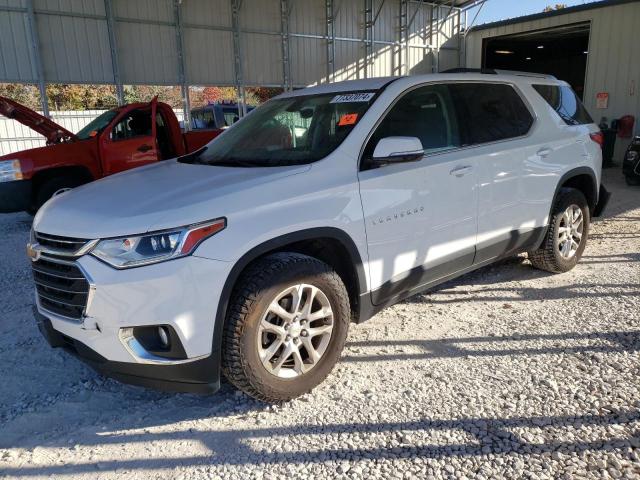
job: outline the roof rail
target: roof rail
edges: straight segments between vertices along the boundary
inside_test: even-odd
[[[469,68],[465,68],[461,67],[459,68],[453,68],[445,70],[439,73],[470,73],[491,74],[497,74],[497,71],[493,69]]]
[[[467,68],[454,68],[442,71],[441,73],[473,73],[498,75],[511,75],[527,77],[542,78],[546,79],[557,80],[555,76],[547,74],[542,74],[530,72],[516,71],[509,70],[491,69]]]
[[[549,74],[545,74],[530,72],[521,71],[503,70],[495,70],[496,74],[507,75],[511,75],[527,77],[542,78],[546,79],[557,80],[555,76]]]

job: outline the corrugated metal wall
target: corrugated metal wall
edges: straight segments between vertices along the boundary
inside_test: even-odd
[[[458,53],[459,10],[416,1],[382,0],[242,0],[238,21],[239,29],[240,78],[245,85],[279,86],[285,84],[285,72],[290,72],[289,84],[294,87],[334,80],[428,72],[457,65]],[[0,82],[20,82],[37,83],[37,66],[28,19],[29,5],[33,6],[35,27],[45,82],[114,84],[114,63],[122,84],[181,85],[176,3],[172,0],[0,0]],[[179,4],[186,83],[193,85],[236,85],[238,81],[235,68],[232,11],[233,0],[182,0]],[[111,2],[113,32],[117,62],[112,62],[107,3]],[[289,65],[283,63],[283,23],[288,18]],[[333,50],[328,47],[327,11],[333,11]],[[373,20],[367,45],[367,7]],[[328,65],[329,51],[333,52],[333,68]],[[402,21],[409,25],[403,38]],[[289,10],[283,18],[281,8],[288,5]]]
[[[598,123],[603,115],[610,120],[630,113],[638,119],[640,115],[640,62],[637,57],[640,50],[640,36],[637,31],[640,21],[640,1],[587,10],[530,21],[506,25],[495,28],[472,31],[468,34],[466,41],[466,66],[473,68],[481,67],[483,39],[493,37],[543,29],[581,22],[590,22],[591,27],[584,99],[584,104]],[[596,109],[596,96],[597,92],[609,92],[609,104],[607,109]],[[626,142],[618,142],[616,157],[620,156],[618,150],[624,147]],[[640,122],[636,120],[636,132],[640,134]]]

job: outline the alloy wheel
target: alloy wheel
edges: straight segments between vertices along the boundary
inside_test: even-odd
[[[258,329],[257,344],[259,357],[264,367],[272,374],[281,378],[294,378],[304,374],[316,366],[326,351],[329,344],[334,324],[333,312],[327,296],[318,288],[309,284],[300,284],[289,287],[280,293],[271,301],[262,318]]]
[[[584,221],[582,210],[576,205],[572,203],[565,211],[562,216],[558,230],[557,244],[561,256],[566,259],[570,259],[574,257],[581,243],[583,233]]]

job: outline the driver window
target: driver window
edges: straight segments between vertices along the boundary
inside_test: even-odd
[[[364,154],[365,159],[371,158],[376,145],[382,138],[394,136],[404,136],[417,137],[421,142],[426,154],[452,149],[460,146],[460,135],[449,90],[446,85],[431,85],[417,88],[404,95],[391,109],[375,131],[366,147]]]
[[[151,117],[150,113],[138,110],[133,110],[120,120],[114,127],[111,133],[111,139],[115,141],[128,139],[143,136],[150,136],[152,132]]]

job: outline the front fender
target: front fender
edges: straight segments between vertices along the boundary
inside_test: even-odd
[[[236,261],[228,274],[218,301],[214,327],[212,352],[219,355],[221,351],[222,339],[226,314],[231,298],[232,291],[244,269],[253,261],[269,252],[279,250],[287,245],[307,240],[322,238],[330,238],[340,241],[346,248],[355,267],[360,297],[367,291],[367,283],[364,265],[361,256],[353,239],[342,229],[330,227],[320,227],[296,231],[270,239],[250,249]]]

